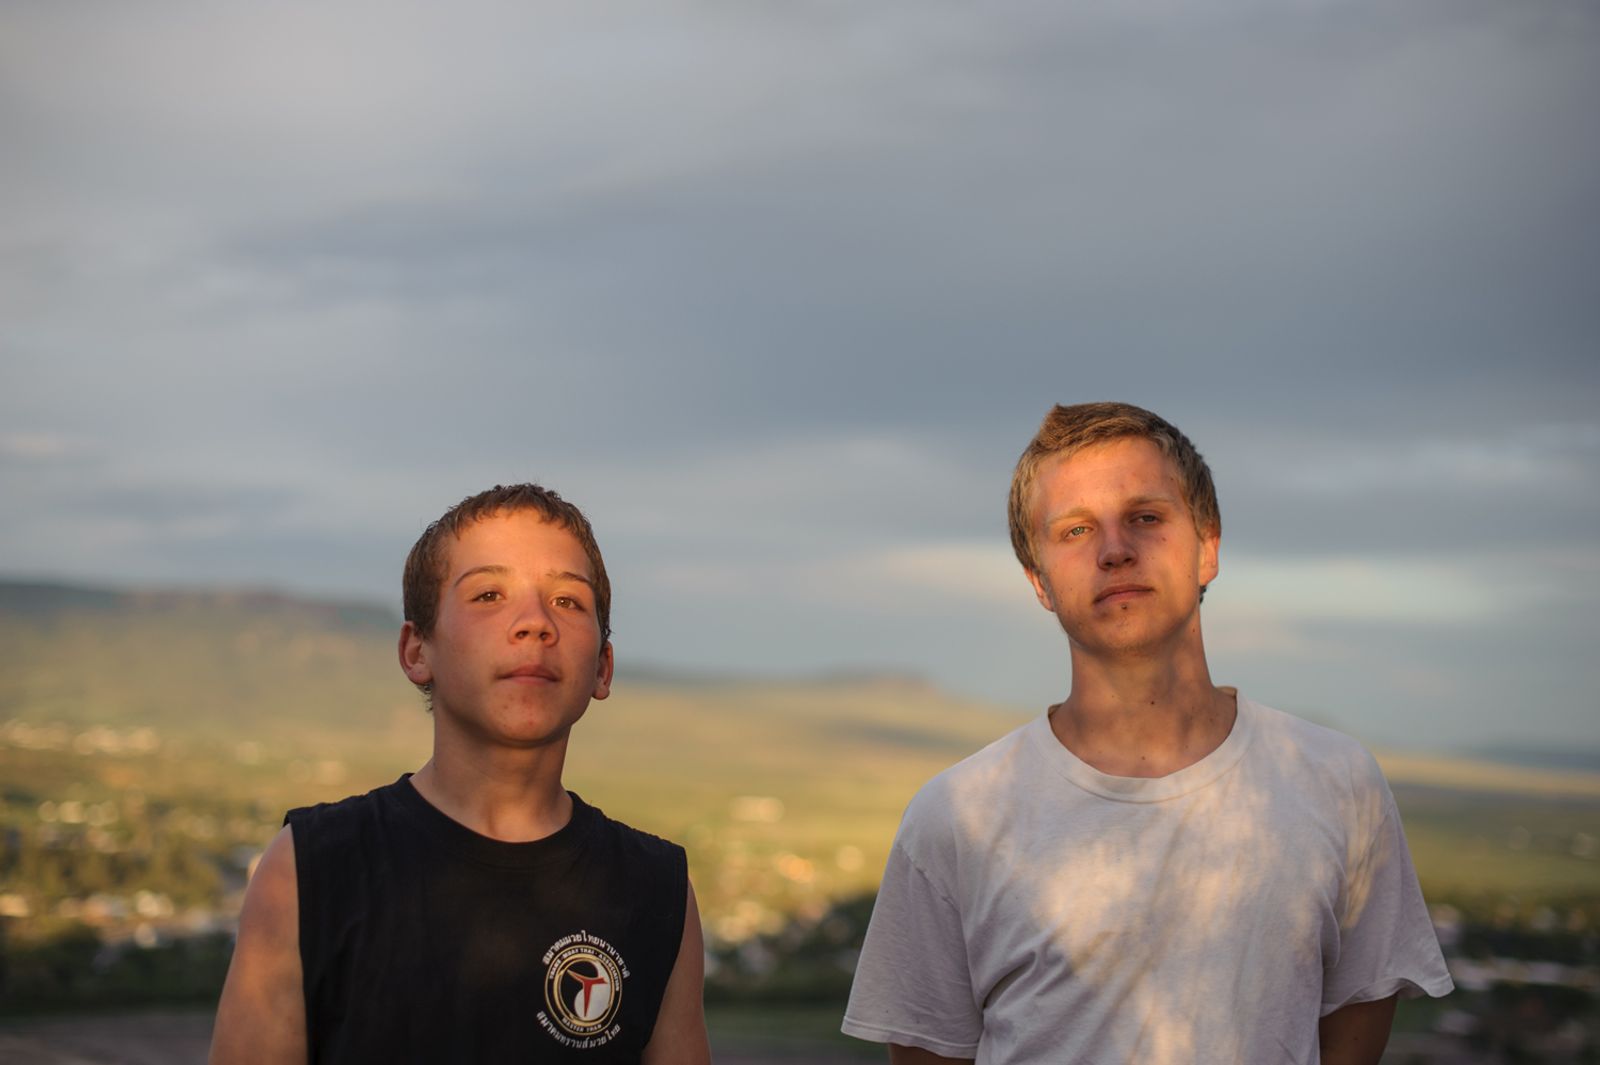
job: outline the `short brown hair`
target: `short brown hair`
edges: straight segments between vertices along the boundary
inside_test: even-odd
[[[1054,456],[1072,454],[1086,447],[1132,436],[1153,441],[1176,466],[1182,492],[1197,531],[1203,536],[1221,534],[1220,512],[1210,469],[1190,440],[1173,425],[1148,410],[1127,403],[1097,402],[1069,406],[1057,405],[1045,416],[1040,428],[1019,459],[1013,477],[1008,506],[1010,533],[1015,553],[1026,571],[1039,572],[1032,538],[1031,501],[1038,472],[1045,460]]]
[[[431,637],[437,616],[441,586],[448,575],[449,543],[472,523],[501,513],[531,510],[573,534],[583,549],[591,569],[602,645],[609,640],[610,586],[604,562],[589,522],[579,509],[556,492],[531,483],[495,487],[462,500],[427,527],[408,553],[403,572],[403,616],[423,638]]]

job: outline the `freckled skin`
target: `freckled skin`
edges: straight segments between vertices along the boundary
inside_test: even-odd
[[[1129,654],[1150,655],[1200,654],[1199,588],[1217,577],[1219,538],[1196,531],[1174,466],[1151,441],[1128,437],[1047,461],[1039,471],[1033,503],[1035,553],[1040,569],[1030,575],[1041,605],[1056,615],[1071,644],[1076,675],[1080,659],[1115,659]],[[1135,589],[1107,599],[1103,593],[1126,586]]]

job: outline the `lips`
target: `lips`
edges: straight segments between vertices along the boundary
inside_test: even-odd
[[[1110,586],[1100,591],[1095,598],[1095,603],[1101,603],[1119,597],[1129,597],[1133,594],[1150,592],[1154,590],[1147,586],[1132,584],[1120,584]]]
[[[530,664],[516,667],[501,674],[501,679],[516,680],[528,682],[541,680],[551,682],[560,681],[560,674],[549,667],[535,664]]]

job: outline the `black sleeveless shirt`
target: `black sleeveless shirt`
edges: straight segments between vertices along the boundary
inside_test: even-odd
[[[301,949],[310,1063],[637,1062],[650,1036],[681,941],[687,894],[686,859],[681,847],[613,821],[574,794],[572,820],[551,837],[523,844],[485,838],[454,821],[422,798],[407,777],[365,795],[289,812],[297,870]]]

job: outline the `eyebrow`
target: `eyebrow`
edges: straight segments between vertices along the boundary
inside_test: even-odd
[[[511,573],[510,567],[497,564],[487,564],[474,567],[463,572],[452,583],[452,587],[457,586],[470,577],[482,574],[498,575],[502,576]],[[576,581],[593,588],[593,582],[589,577],[572,571],[560,570],[550,570],[544,575],[548,578]]]

